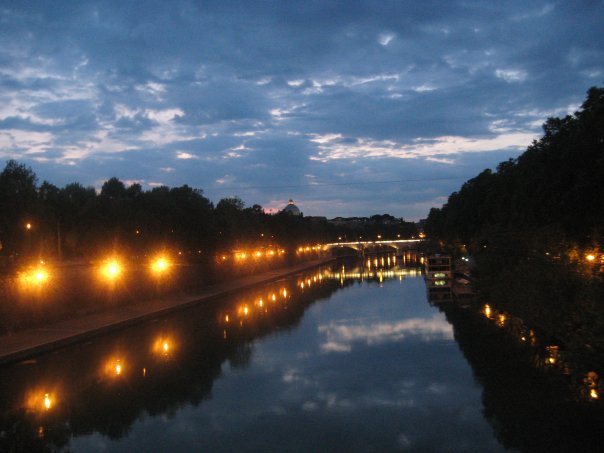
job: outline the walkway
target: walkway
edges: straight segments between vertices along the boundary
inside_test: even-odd
[[[203,288],[194,295],[164,299],[148,300],[135,304],[121,307],[57,323],[44,327],[21,331],[8,335],[0,336],[0,365],[19,361],[75,343],[97,335],[120,329],[174,311],[191,306],[241,290],[258,284],[275,280],[330,262],[332,257],[320,260],[313,260],[290,267],[278,269],[225,282]]]

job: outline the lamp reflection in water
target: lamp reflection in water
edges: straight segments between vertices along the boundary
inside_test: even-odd
[[[172,355],[175,349],[175,342],[171,336],[165,335],[157,337],[153,343],[152,349],[153,355],[164,358],[168,357]]]
[[[546,346],[546,356],[545,363],[549,365],[553,365],[557,363],[559,360],[559,347],[555,345],[549,345],[551,346]]]
[[[53,409],[56,403],[56,392],[45,389],[38,389],[28,393],[26,399],[26,406],[27,410],[37,413],[42,413],[47,412]]]
[[[585,376],[583,380],[585,387],[586,387],[589,399],[594,400],[599,400],[598,383],[599,377],[597,373],[593,371],[589,371]]]
[[[484,306],[484,313],[487,318],[491,318],[492,313],[492,309],[491,308],[488,304]]]
[[[104,363],[103,370],[103,376],[110,378],[119,378],[125,375],[126,369],[126,362],[123,357],[119,356],[113,356]]]

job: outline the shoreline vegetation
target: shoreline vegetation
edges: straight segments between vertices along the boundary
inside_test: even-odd
[[[426,222],[426,232],[437,247],[456,256],[471,256],[474,263],[475,286],[482,300],[496,309],[520,317],[529,325],[536,326],[552,341],[573,354],[579,362],[598,364],[598,372],[603,373],[604,353],[604,264],[604,88],[592,87],[579,111],[563,118],[549,118],[544,125],[544,136],[533,142],[521,156],[499,164],[496,171],[486,170],[466,182],[459,191],[452,193],[442,208],[432,208]]]

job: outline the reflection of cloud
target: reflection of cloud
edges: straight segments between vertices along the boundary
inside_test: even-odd
[[[389,323],[385,322],[366,325],[351,325],[330,323],[329,325],[319,325],[319,332],[324,333],[327,341],[320,346],[323,352],[351,352],[353,342],[363,342],[368,345],[402,341],[411,336],[418,336],[424,341],[429,341],[453,338],[453,331],[451,326],[440,314],[436,314],[431,318],[415,318]]]

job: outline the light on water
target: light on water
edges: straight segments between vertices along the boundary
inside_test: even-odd
[[[568,401],[571,394],[535,378],[535,367],[562,377],[568,368],[562,350],[555,344],[539,345],[539,335],[489,304],[462,307],[452,300],[435,306],[427,301],[428,290],[420,269],[396,264],[394,258],[372,258],[361,263],[341,265],[310,272],[245,291],[67,349],[58,354],[40,357],[33,365],[8,368],[0,374],[0,414],[12,410],[9,402],[25,393],[30,413],[46,419],[32,423],[31,437],[51,443],[50,433],[62,432],[71,451],[128,451],[133,444],[142,451],[405,451],[503,451],[507,448],[531,451],[524,430],[552,433],[550,442],[559,442],[565,431],[585,437],[596,431],[585,419],[564,429],[553,403],[558,397]],[[595,371],[579,376],[575,394],[592,408],[599,408],[601,387]],[[521,358],[523,353],[506,351],[509,347],[533,351],[523,365],[499,361]],[[61,403],[57,405],[56,393],[48,383],[51,379],[61,381]],[[536,414],[555,414],[543,423]],[[570,407],[569,420],[579,420]]]

